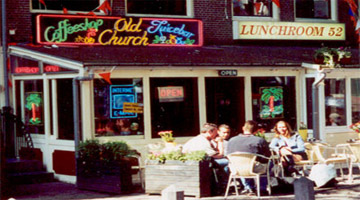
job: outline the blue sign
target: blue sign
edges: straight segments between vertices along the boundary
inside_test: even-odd
[[[111,85],[110,88],[110,118],[114,119],[121,118],[135,118],[137,117],[137,113],[133,113],[125,112],[123,110],[123,106],[124,102],[132,103],[136,103],[137,99],[135,89],[133,85]]]

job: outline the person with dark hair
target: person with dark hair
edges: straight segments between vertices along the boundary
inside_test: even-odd
[[[280,155],[283,166],[285,170],[285,174],[294,176],[298,174],[297,170],[294,167],[296,161],[306,160],[307,156],[305,150],[304,142],[300,135],[292,131],[291,126],[286,121],[280,121],[276,123],[274,128],[275,136],[272,140],[269,146],[272,149]]]
[[[259,154],[268,157],[272,156],[267,142],[264,138],[258,137],[254,135],[258,129],[257,123],[252,120],[247,120],[242,128],[244,133],[230,139],[228,144],[227,151],[227,155],[236,152],[245,152]],[[255,186],[253,179],[240,179],[244,187],[241,193],[246,195],[247,193],[252,194],[254,190]],[[269,161],[265,159],[259,159],[257,165],[253,167],[255,172],[262,172],[266,169],[265,165],[260,164],[262,163],[266,163]],[[260,189],[264,194],[266,191],[266,179],[261,178],[260,183]]]

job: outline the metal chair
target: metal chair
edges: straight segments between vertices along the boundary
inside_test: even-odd
[[[241,178],[253,178],[256,180],[257,190],[257,196],[260,197],[260,177],[262,176],[266,176],[268,184],[267,187],[269,193],[271,196],[271,187],[269,187],[270,180],[269,169],[269,164],[271,159],[262,155],[244,152],[236,152],[228,155],[227,157],[229,160],[229,164],[230,174],[225,194],[225,198],[228,196],[229,188],[232,184],[231,185],[232,181],[234,183],[236,195],[238,196],[238,190],[236,182],[236,179]],[[261,158],[267,160],[268,160],[268,162],[264,164],[264,169],[257,172],[255,171],[255,167],[259,162],[256,161],[257,158]]]
[[[339,144],[335,147],[337,148],[336,154],[339,156],[347,157],[350,159],[349,170],[349,177],[348,179],[351,183],[353,180],[353,168],[354,164],[357,164],[360,171],[360,143],[348,143],[344,144]],[[342,150],[342,152],[338,152]]]
[[[310,144],[313,151],[312,158],[313,163],[315,163],[334,164],[334,166],[339,166],[342,178],[344,178],[343,168],[343,164],[346,164],[349,169],[351,164],[350,160],[350,157],[346,154],[341,155],[337,153],[338,149],[339,148],[333,147],[325,143],[321,143],[315,142],[317,143],[308,143]]]

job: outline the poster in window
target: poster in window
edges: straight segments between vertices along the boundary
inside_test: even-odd
[[[25,95],[25,117],[27,125],[32,125],[34,126],[43,124],[43,97],[41,92],[26,92]]]
[[[263,119],[268,119],[283,118],[284,107],[283,104],[283,88],[279,86],[275,87],[261,87],[260,90],[260,96],[261,94],[260,103],[260,118]]]
[[[133,85],[111,85],[110,88],[110,118],[114,119],[121,118],[135,118],[137,117],[137,113],[131,112],[124,112],[124,103],[137,103],[137,99],[135,89]]]

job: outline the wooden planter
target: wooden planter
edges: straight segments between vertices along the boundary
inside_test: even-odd
[[[77,186],[79,189],[92,190],[102,192],[106,192],[119,194],[124,193],[129,193],[133,189],[131,171],[131,166],[130,162],[126,161],[116,161],[112,162],[96,161],[86,161],[78,160],[77,165]]]
[[[145,189],[146,193],[151,194],[160,194],[162,190],[173,184],[175,185],[178,190],[184,191],[184,195],[200,197],[205,197],[211,195],[211,188],[212,172],[209,166],[209,161],[203,161],[200,162],[196,161],[188,161],[184,162],[180,161],[167,161],[163,164],[155,160],[147,160],[145,168]]]

